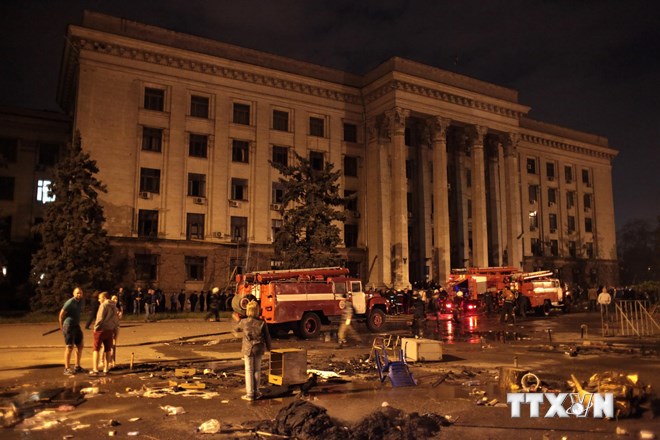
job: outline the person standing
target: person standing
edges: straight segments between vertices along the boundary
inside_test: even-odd
[[[503,291],[503,307],[500,318],[500,322],[507,323],[510,316],[515,325],[515,296],[508,286],[506,286]]]
[[[343,308],[341,320],[338,332],[338,348],[341,348],[347,344],[347,339],[349,336],[353,339],[359,342],[362,342],[360,337],[352,326],[353,312],[352,299],[345,294],[344,295],[344,308]]]
[[[594,312],[596,310],[596,306],[598,294],[597,288],[593,285],[587,290],[588,305],[589,309],[590,312]]]
[[[174,292],[172,292],[170,296],[170,312],[175,313],[177,310],[177,294]]]
[[[191,312],[195,312],[196,306],[198,300],[198,296],[196,291],[193,291],[190,295],[189,300],[190,298],[190,310]]]
[[[185,311],[186,295],[183,289],[181,289],[178,295],[179,309],[182,313],[183,312]]]
[[[81,287],[75,287],[72,294],[72,298],[66,301],[59,314],[59,326],[63,334],[65,343],[64,370],[64,375],[72,375],[76,373],[81,373],[85,371],[81,366],[81,362],[83,346],[83,333],[80,325],[81,303],[84,293]],[[75,346],[76,350],[76,358],[75,367],[71,370],[70,365],[71,356]]]
[[[412,302],[411,309],[413,316],[411,328],[413,337],[423,337],[424,330],[426,318],[426,305],[419,293],[416,290],[413,294],[413,298]]]
[[[251,401],[259,399],[262,395],[259,391],[261,370],[261,363],[264,353],[271,350],[271,341],[266,322],[259,318],[260,313],[259,304],[255,301],[250,301],[246,307],[246,317],[240,320],[234,329],[234,333],[243,332],[242,345],[241,352],[244,358],[245,370],[245,382],[246,394],[240,398]]]
[[[202,290],[199,295],[199,310],[200,312],[204,312],[205,306],[205,299],[206,299],[204,291]]]
[[[98,296],[100,305],[94,326],[93,359],[92,358],[93,369],[89,374],[95,376],[100,374],[98,368],[101,346],[104,350],[103,374],[105,374],[109,371],[109,367],[112,360],[112,351],[115,334],[119,326],[119,317],[116,306],[116,303],[110,300],[107,292],[101,292]]]
[[[600,307],[601,317],[607,321],[609,321],[609,309],[611,302],[611,295],[604,286],[596,299]]]
[[[218,287],[214,287],[211,291],[211,295],[207,302],[207,306],[208,312],[204,319],[206,320],[210,320],[213,315],[213,321],[218,322],[219,320],[219,299],[218,295],[219,289]]]

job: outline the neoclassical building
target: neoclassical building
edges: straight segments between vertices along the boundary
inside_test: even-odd
[[[274,234],[281,225],[280,206],[282,194],[277,172],[268,161],[291,163],[294,150],[320,168],[327,161],[342,171],[342,192],[358,196],[346,207],[348,219],[342,226],[345,264],[369,285],[402,287],[429,280],[444,282],[452,268],[511,265],[528,269],[551,268],[566,282],[614,282],[617,273],[611,163],[617,153],[603,137],[528,119],[529,106],[519,103],[516,91],[395,56],[362,76],[105,15],[86,12],[82,24],[68,27],[57,99],[82,135],[83,146],[99,164],[99,178],[109,187],[102,199],[107,215],[107,227],[118,255],[126,264],[125,281],[171,289],[204,289],[227,284],[237,271],[279,268],[271,246]]]

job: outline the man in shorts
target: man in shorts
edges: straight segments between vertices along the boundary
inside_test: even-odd
[[[112,353],[114,338],[119,326],[119,318],[116,303],[109,298],[108,292],[101,292],[98,297],[100,305],[94,326],[93,347],[93,369],[89,374],[95,376],[100,374],[98,368],[99,360],[99,356],[102,346],[104,351],[103,361],[103,374],[108,373],[112,359]]]
[[[72,298],[66,301],[59,314],[59,326],[63,334],[65,343],[64,370],[64,375],[72,375],[76,373],[81,373],[85,371],[80,365],[82,356],[83,342],[83,333],[80,324],[80,320],[82,300],[84,294],[82,288],[78,287],[73,289]],[[71,357],[74,347],[76,348],[76,360],[74,369],[70,365]]]

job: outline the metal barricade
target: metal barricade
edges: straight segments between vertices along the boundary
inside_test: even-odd
[[[653,336],[660,333],[660,326],[650,311],[649,301],[639,300],[617,300],[608,306],[601,306],[601,316],[602,332],[603,336],[631,336],[642,337]]]

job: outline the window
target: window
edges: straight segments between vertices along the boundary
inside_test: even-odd
[[[575,201],[576,195],[575,191],[568,191],[566,201],[567,199],[567,208],[570,209],[574,207],[575,205]]]
[[[160,186],[160,169],[141,168],[140,179],[140,192],[149,192],[158,194]]]
[[[188,196],[199,197],[205,197],[205,184],[206,176],[203,174],[192,173],[188,173]]]
[[[288,148],[280,146],[273,146],[272,153],[272,162],[278,164],[285,166],[288,166]]]
[[[239,274],[243,274],[244,272],[245,265],[245,261],[241,258],[230,258],[230,269],[231,273]]]
[[[410,219],[413,215],[413,196],[411,192],[407,192],[406,194],[407,210],[408,216]]]
[[[206,158],[208,153],[208,136],[199,134],[190,134],[189,139],[189,156],[193,157]]]
[[[323,170],[325,165],[324,162],[324,156],[322,152],[310,151],[309,155],[311,168],[315,170]]]
[[[205,257],[190,256],[185,256],[185,260],[186,281],[200,281],[204,280],[204,271],[205,267],[206,259]]]
[[[194,117],[204,118],[208,119],[209,115],[209,97],[197,96],[191,96],[191,100],[190,115]]]
[[[165,91],[162,89],[152,88],[146,87],[144,94],[144,108],[149,110],[162,111],[164,110],[164,99]]]
[[[413,162],[410,160],[406,160],[405,165],[405,169],[406,179],[411,179],[411,178],[413,174]]]
[[[559,252],[558,251],[558,240],[553,240],[555,239],[551,240],[550,241],[550,254],[555,257],[558,256]]]
[[[358,211],[357,191],[344,190],[344,198],[347,198],[346,202],[345,207],[347,210],[354,211]]]
[[[275,130],[287,132],[289,131],[289,113],[285,111],[277,110],[273,110],[273,129]]]
[[[281,260],[270,260],[270,264],[271,270],[279,270],[283,268],[284,266],[284,262]]]
[[[142,150],[146,151],[161,152],[162,144],[163,130],[159,128],[143,127],[142,140]]]
[[[572,183],[574,179],[573,174],[573,167],[569,165],[565,166],[564,168],[565,182],[568,183]]]
[[[553,233],[557,231],[557,215],[553,213],[550,213],[549,216],[549,224],[550,232]]]
[[[585,232],[589,233],[593,232],[593,228],[592,219],[593,218],[587,217],[585,219]]]
[[[537,185],[529,185],[528,189],[529,203],[533,204],[537,203],[538,199],[539,186]]]
[[[591,209],[592,207],[592,199],[591,194],[584,194],[583,197],[583,202],[585,211],[587,211]]]
[[[232,140],[232,161],[236,162],[247,163],[249,162],[249,142],[240,140]]]
[[[12,216],[4,216],[0,218],[0,239],[4,239],[6,241],[10,241],[11,235]]]
[[[344,141],[353,143],[357,142],[357,125],[350,123],[345,123],[343,124],[344,132]]]
[[[576,242],[574,241],[569,241],[568,244],[568,248],[569,256],[574,258],[577,256],[576,247]]]
[[[157,281],[158,255],[146,254],[135,254],[135,265],[136,279],[140,281]]]
[[[37,194],[36,199],[44,204],[55,200],[55,195],[50,193],[50,189],[51,181],[49,180],[37,180]]]
[[[594,256],[593,243],[589,242],[587,243],[585,243],[584,248],[585,246],[585,251],[587,258],[593,258]]]
[[[575,232],[576,228],[576,225],[575,216],[568,216],[567,219],[567,224],[568,232],[571,233]]]
[[[405,127],[404,132],[404,144],[407,146],[411,146],[412,144],[412,135],[411,131],[409,127]]]
[[[350,156],[346,155],[348,156],[344,156],[344,176],[357,177],[358,175],[358,158],[354,156]]]
[[[284,197],[284,187],[281,183],[277,182],[273,182],[272,185],[272,203],[283,203]]]
[[[537,162],[535,158],[527,158],[527,173],[530,174],[537,174]]]
[[[243,217],[231,216],[231,237],[232,241],[237,242],[242,242],[246,241],[247,237],[247,217]]]
[[[158,210],[139,210],[138,219],[138,237],[156,237],[158,232]]]
[[[243,179],[236,178],[232,178],[231,185],[231,200],[247,200],[247,180]]]
[[[0,138],[0,155],[6,162],[11,163],[15,163],[17,159],[18,139],[14,138]]]
[[[10,176],[0,176],[0,200],[4,200],[9,201],[14,200],[14,194],[15,178]]]
[[[234,103],[233,106],[233,121],[235,124],[250,125],[250,106],[246,104]]]
[[[553,181],[555,178],[555,164],[552,162],[547,162],[546,165],[546,173],[548,180]]]
[[[356,247],[358,239],[358,224],[344,224],[344,242],[346,247]]]
[[[531,250],[533,255],[536,256],[542,256],[542,250],[540,240],[536,238],[532,238],[531,241]]]
[[[40,144],[39,147],[38,160],[38,164],[44,166],[52,166],[56,164],[58,160],[59,152],[59,144]]]
[[[311,136],[324,137],[324,122],[325,122],[323,118],[313,117],[309,117],[309,133]]]
[[[192,213],[187,213],[186,231],[186,235],[187,239],[204,239],[204,214]]]
[[[471,199],[467,199],[467,217],[468,219],[472,219],[472,201]]]
[[[530,231],[534,231],[538,229],[538,215],[536,211],[534,211],[529,214],[529,225]]]
[[[279,219],[272,219],[271,224],[271,241],[274,242],[276,238],[277,234],[281,229],[283,224],[283,220]]]
[[[472,186],[472,174],[471,169],[466,169],[466,186],[467,188],[471,188]]]
[[[591,185],[590,174],[588,169],[583,169],[582,172],[582,182],[585,186],[590,187]]]
[[[556,203],[556,198],[557,190],[554,188],[548,188],[548,206],[554,206]]]

